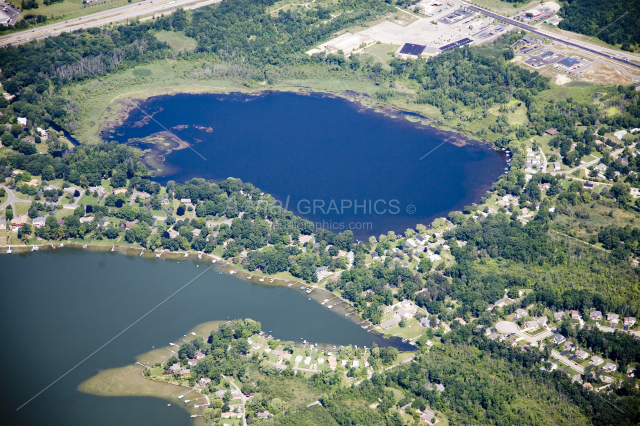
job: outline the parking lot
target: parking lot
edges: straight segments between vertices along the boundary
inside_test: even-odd
[[[454,43],[461,45],[482,43],[492,39],[507,31],[510,27],[478,13],[466,9],[462,4],[455,2],[447,2],[455,7],[441,7],[428,9],[440,12],[428,17],[422,17],[408,25],[402,26],[391,22],[385,21],[359,33],[381,43],[397,45],[403,45],[409,43],[426,46],[424,55],[435,55],[441,53]],[[419,16],[405,11],[413,17]]]
[[[542,53],[538,55],[530,57],[524,61],[526,64],[535,68],[538,68],[561,61],[566,58],[564,55],[554,52],[550,50],[547,50]]]

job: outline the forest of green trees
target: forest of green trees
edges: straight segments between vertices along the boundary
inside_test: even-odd
[[[637,23],[640,18],[640,3],[634,0],[566,0],[559,14],[564,18],[558,26],[562,29],[596,37],[608,43],[622,45],[622,49],[633,51],[634,46],[640,45],[640,28]]]

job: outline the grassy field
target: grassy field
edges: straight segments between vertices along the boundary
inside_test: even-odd
[[[155,34],[155,37],[160,41],[168,43],[171,47],[173,49],[179,52],[186,51],[193,51],[197,45],[197,41],[194,39],[185,35],[184,31],[175,32],[169,31],[162,31]]]
[[[129,4],[127,0],[101,0],[99,4],[83,7],[83,0],[64,0],[63,2],[45,5],[39,0],[39,8],[25,11],[25,14],[34,14],[46,16],[48,19],[47,24],[63,20],[73,19],[123,6]]]
[[[15,203],[14,204],[14,217],[23,215],[27,213],[30,206],[30,203],[17,202]]]
[[[505,16],[513,16],[516,12],[540,5],[540,1],[524,1],[516,3],[511,3],[500,0],[471,0],[473,1],[468,1],[468,3],[499,13]]]
[[[378,43],[371,46],[363,50],[362,55],[370,55],[375,58],[374,62],[380,62],[384,65],[386,69],[390,70],[392,68],[386,63],[393,58],[393,55],[398,48],[398,45],[394,45]]]

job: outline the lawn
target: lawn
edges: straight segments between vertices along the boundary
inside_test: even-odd
[[[13,204],[14,206],[14,217],[16,216],[20,216],[26,214],[27,214],[28,211],[30,206],[30,203],[17,202]]]
[[[408,339],[414,339],[420,336],[426,329],[420,325],[416,319],[413,318],[407,321],[407,326],[403,328],[404,327],[396,326],[392,327],[385,331],[385,335],[397,336],[401,338]]]
[[[59,208],[55,210],[54,216],[58,219],[60,219],[73,214],[74,210],[70,209]]]
[[[393,55],[399,46],[397,45],[385,44],[379,43],[366,48],[360,53],[363,55],[367,54],[372,56],[375,58],[375,62],[381,62],[385,69],[389,70],[392,68],[386,63],[393,58]]]
[[[470,3],[506,16],[513,16],[516,12],[530,8],[538,5],[541,3],[538,1],[533,1],[529,2],[525,1],[516,3],[511,3],[501,0],[473,0],[468,2]]]
[[[80,197],[79,204],[80,204],[84,205],[82,206],[93,205],[97,205],[99,198],[92,195],[84,195],[84,194]]]
[[[153,209],[148,212],[150,213],[154,216],[165,217],[167,216],[164,210],[160,209],[161,210],[153,210]]]
[[[14,196],[19,199],[24,200],[28,200],[30,196],[27,194],[22,193],[17,191],[18,190],[14,190],[13,193]]]
[[[168,43],[171,47],[173,49],[179,52],[186,51],[193,51],[197,45],[197,41],[194,39],[185,35],[184,31],[173,32],[171,31],[162,31],[155,34],[155,36],[159,41]]]

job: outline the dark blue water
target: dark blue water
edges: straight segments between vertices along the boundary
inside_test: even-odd
[[[197,153],[189,149],[175,151],[166,157],[166,163],[174,168],[170,174],[157,177],[160,182],[171,180],[182,182],[195,177],[217,180],[233,177],[252,183],[265,192],[272,194],[289,210],[333,231],[352,229],[356,237],[362,239],[390,231],[401,232],[420,223],[428,224],[431,220],[479,200],[504,171],[506,164],[503,155],[483,145],[472,143],[460,147],[446,142],[453,134],[380,114],[343,99],[325,96],[284,93],[270,93],[258,96],[240,95],[176,95],[151,98],[140,107],[143,111],[157,113],[147,124],[140,121],[144,116],[141,111],[135,110],[124,125],[116,129],[116,140],[126,142],[131,138],[140,138],[168,129],[184,141],[190,142]],[[212,128],[210,132],[193,126]],[[190,126],[182,129],[171,129],[176,126]]]
[[[300,342],[300,336],[312,342],[342,345],[354,344],[371,346],[373,341],[386,346],[389,342],[347,320],[340,312],[326,309],[302,291],[281,287],[250,285],[245,281],[210,270],[21,409],[16,409],[169,296],[203,272],[211,264],[174,261],[76,249],[59,249],[25,254],[0,254],[2,293],[0,300],[0,320],[3,342],[0,348],[0,363],[4,366],[0,386],[0,423],[5,425],[100,426],[127,425],[148,425],[185,426],[190,424],[190,415],[175,403],[169,408],[165,400],[149,397],[103,397],[85,394],[77,390],[78,385],[102,370],[134,364],[136,356],[179,339],[196,325],[210,321],[249,317],[261,322],[264,330],[273,330],[273,337]]]

